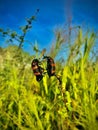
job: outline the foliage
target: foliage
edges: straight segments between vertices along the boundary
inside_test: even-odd
[[[26,40],[25,39],[27,33],[32,27],[32,22],[36,20],[37,15],[39,11],[39,9],[37,9],[35,13],[36,14],[30,17],[31,18],[26,18],[26,24],[25,25],[20,27],[21,32],[22,30],[21,34],[17,34],[19,33],[15,31],[10,30],[12,29],[7,29],[5,30],[1,28],[0,29],[0,33],[3,37],[7,37],[7,43],[9,43],[14,44],[12,43],[17,42],[18,46],[18,50],[22,48],[24,46],[25,40],[27,42]],[[29,44],[32,44],[30,43],[28,42]]]
[[[49,78],[47,74],[45,74],[41,82],[37,82],[35,77],[31,69],[31,63],[32,59],[38,56],[38,52],[40,53],[39,49],[34,48],[36,53],[34,56],[32,56],[22,50],[21,47],[18,51],[18,46],[11,45],[6,48],[0,48],[0,130],[93,130],[97,130],[98,126],[98,62],[96,54],[94,58],[95,59],[91,59],[93,47],[96,40],[96,34],[93,32],[83,35],[82,29],[79,29],[74,41],[69,48],[69,52],[67,56],[67,60],[62,63],[59,58],[56,61],[56,72],[60,77],[62,81],[61,85],[54,75],[53,77]],[[56,41],[53,48],[52,47],[49,53],[53,58],[57,56],[60,51],[65,47],[64,43],[66,40],[63,34],[57,31],[56,37]],[[43,60],[43,66],[45,64]],[[13,38],[15,35],[13,33]]]

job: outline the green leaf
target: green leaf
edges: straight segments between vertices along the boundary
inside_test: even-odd
[[[0,32],[3,32],[3,30],[4,29],[0,28]]]
[[[36,20],[36,16],[32,16],[31,19],[32,20]]]
[[[12,32],[11,35],[12,38],[16,38],[14,37],[18,35],[17,34],[16,32]]]

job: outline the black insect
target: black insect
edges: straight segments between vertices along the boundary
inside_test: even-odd
[[[55,75],[55,63],[53,59],[49,56],[45,56],[42,58],[47,59],[47,68],[46,69],[49,76],[50,77]]]
[[[32,62],[31,67],[32,65],[32,70],[33,70],[35,77],[36,75],[36,80],[39,81],[41,81],[43,77],[43,74],[42,76],[44,69],[38,64],[40,63],[38,59],[34,59]]]
[[[60,84],[61,84],[61,81],[59,77],[55,74],[56,70],[56,66],[54,61],[53,58],[52,58],[49,56],[44,56],[43,59],[47,59],[47,66],[46,70],[47,68],[47,72],[49,76],[49,77],[54,76],[58,79]]]

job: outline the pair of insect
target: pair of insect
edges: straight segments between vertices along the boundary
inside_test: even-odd
[[[44,71],[44,67],[43,69],[40,65],[40,61],[38,59],[34,59],[32,62],[32,64],[31,64],[33,72],[36,77],[37,82],[38,81],[41,81],[43,77]],[[49,77],[53,76],[57,76],[56,77],[59,81],[61,84],[61,81],[59,77],[55,74],[55,63],[53,59],[54,58],[52,58],[49,56],[45,56],[42,58],[47,60],[47,68],[46,69]]]

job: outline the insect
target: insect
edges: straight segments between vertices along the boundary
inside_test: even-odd
[[[44,69],[39,65],[40,61],[38,59],[34,59],[32,62],[31,66],[35,76],[36,76],[36,80],[39,81],[41,81],[43,77],[42,72],[43,74]]]
[[[53,58],[52,58],[49,56],[44,56],[43,59],[47,59],[47,66],[46,70],[47,68],[47,72],[49,76],[49,77],[54,76],[58,79],[60,84],[61,84],[61,81],[59,77],[55,74],[56,66],[54,61]]]
[[[47,69],[46,67],[47,71],[47,72],[49,76],[50,77],[55,75],[55,63],[53,59],[49,56],[44,56],[43,59],[47,59]]]

